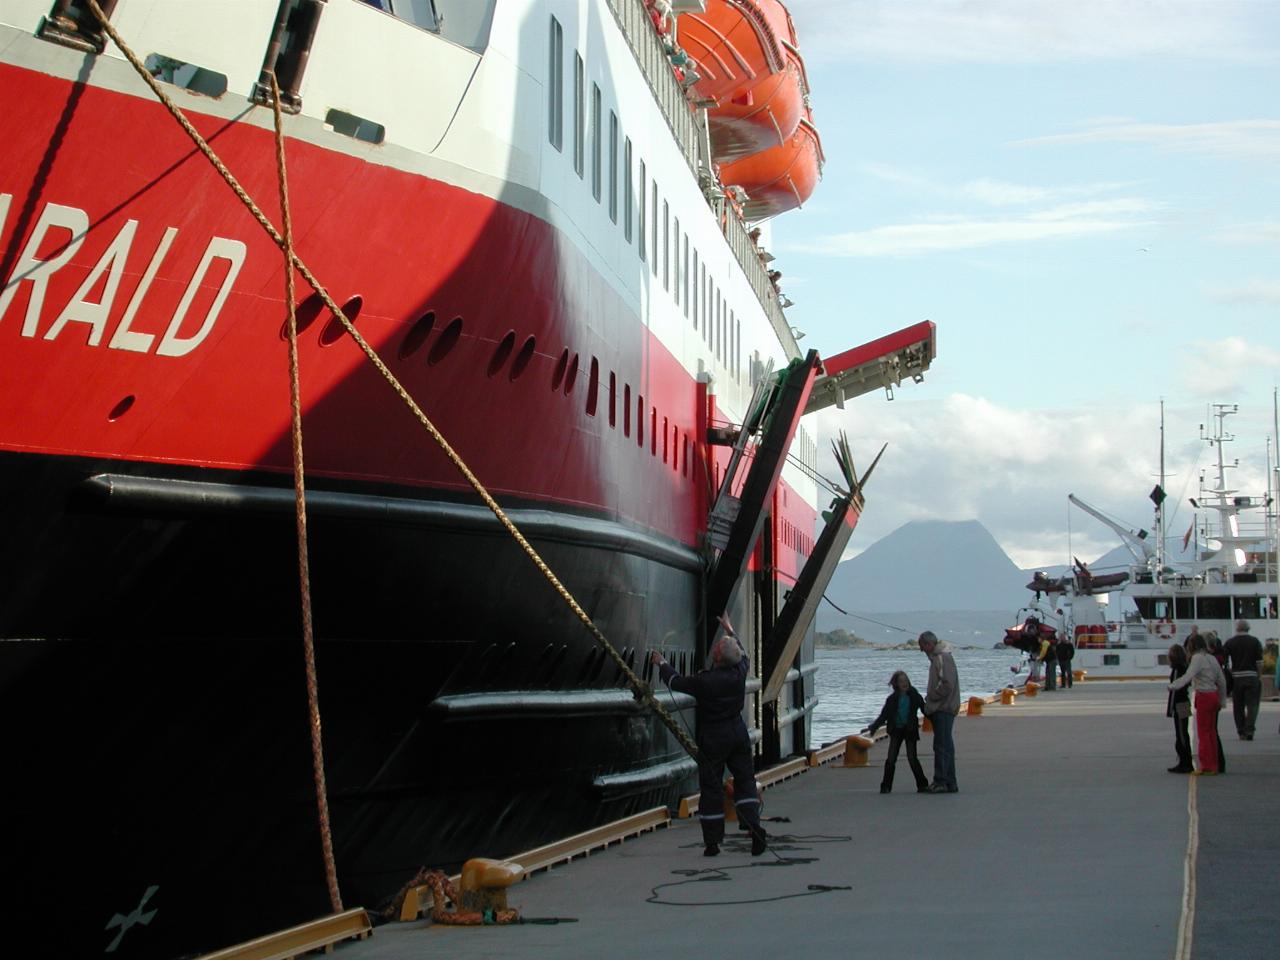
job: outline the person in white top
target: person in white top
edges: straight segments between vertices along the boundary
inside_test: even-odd
[[[1216,659],[1209,653],[1204,639],[1197,634],[1188,638],[1188,650],[1192,655],[1185,674],[1169,684],[1170,691],[1192,685],[1200,768],[1195,773],[1203,775],[1215,775],[1220,772],[1219,742],[1217,728],[1218,714],[1226,698],[1226,678]]]

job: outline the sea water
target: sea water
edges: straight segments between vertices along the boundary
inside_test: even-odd
[[[860,731],[877,716],[890,690],[889,677],[897,670],[903,670],[923,696],[927,684],[929,661],[919,650],[862,649],[817,649],[816,691],[819,701],[813,713],[811,744],[818,746]],[[989,696],[1011,683],[1023,683],[1027,676],[1026,663],[1020,652],[1012,649],[969,649],[952,647],[960,683],[962,704],[971,696]],[[1021,671],[1016,674],[1010,668],[1019,666]]]

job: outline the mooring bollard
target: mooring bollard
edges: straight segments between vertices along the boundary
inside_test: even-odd
[[[868,751],[874,742],[870,739],[860,735],[852,735],[847,737],[843,764],[844,767],[860,767],[868,765]]]
[[[1037,695],[1040,689],[1040,685],[1034,682],[1028,681],[1025,686],[1025,695],[1029,697],[1033,697]]]
[[[1000,701],[1002,705],[1015,705],[1016,691],[1013,687],[1007,687],[1001,690]]]
[[[968,707],[967,712],[969,716],[978,716],[982,714],[985,704],[985,699],[977,696],[971,696],[968,701]]]

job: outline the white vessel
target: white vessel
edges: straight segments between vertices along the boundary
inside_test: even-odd
[[[1196,517],[1182,541],[1182,557],[1172,560],[1163,535],[1164,490],[1157,486],[1150,497],[1156,505],[1156,538],[1150,538],[1146,530],[1127,529],[1073,495],[1068,500],[1118,533],[1134,558],[1129,572],[1095,575],[1077,560],[1073,574],[1058,579],[1039,574],[1028,584],[1036,598],[1018,612],[1018,626],[1007,631],[1006,642],[1016,647],[1038,633],[1053,631],[1072,638],[1077,650],[1072,666],[1094,680],[1168,676],[1168,647],[1185,641],[1193,630],[1225,640],[1234,634],[1237,619],[1249,621],[1253,634],[1267,641],[1280,635],[1277,619],[1277,563],[1274,500],[1271,494],[1247,494],[1228,486],[1224,445],[1235,439],[1225,428],[1226,418],[1238,412],[1236,405],[1216,404],[1212,407],[1213,432],[1201,436],[1216,452],[1215,479],[1190,501]]]

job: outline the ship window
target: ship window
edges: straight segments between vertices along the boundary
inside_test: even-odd
[[[681,284],[680,299],[683,305],[686,318],[690,317],[690,305],[689,300],[690,292],[689,269],[689,256],[690,250],[687,234],[683,234],[681,245],[681,265],[680,275],[682,279]]]
[[[102,53],[106,44],[106,37],[97,18],[81,0],[57,0],[53,4],[49,15],[42,20],[36,35],[44,39],[90,53]],[[99,5],[108,20],[112,16],[117,0],[99,0]]]
[[[624,237],[629,244],[632,240],[633,230],[633,214],[634,192],[632,177],[632,145],[629,138],[625,138],[623,151],[624,173],[623,219]]]
[[[639,160],[639,191],[637,244],[639,259],[643,262],[646,258],[646,193],[647,183],[645,161]]]
[[[609,215],[612,222],[617,225],[618,219],[618,118],[611,109],[610,114],[608,186],[609,194]]]
[[[592,357],[590,365],[588,391],[586,402],[586,411],[589,416],[595,416],[598,408],[599,378],[599,364],[597,358]]]
[[[688,433],[686,432],[683,437],[682,460],[681,458],[682,472],[682,476],[689,477],[689,453],[690,447]]]
[[[645,404],[643,395],[637,395],[636,422],[636,429],[638,446],[643,447],[644,443]]]
[[[692,301],[691,305],[692,311],[690,315],[694,328],[697,329],[698,321],[698,301],[700,288],[699,281],[699,261],[696,248],[692,252],[691,296]]]
[[[741,381],[741,342],[742,338],[741,325],[741,318],[736,318],[736,332],[734,354],[735,377]]]
[[[575,51],[574,99],[574,169],[580,179],[584,176],[585,164],[585,142],[584,63],[580,54]]]
[[[1241,597],[1235,597],[1235,619],[1262,619],[1261,597]]]
[[[616,403],[617,399],[616,394],[616,374],[611,371],[609,377],[609,424],[611,428],[616,427]]]
[[[385,140],[386,131],[384,126],[368,119],[331,108],[325,115],[325,125],[335,132],[367,143],[380,144]]]
[[[253,95],[254,102],[266,104],[271,102],[270,74],[274,71],[281,92],[280,99],[282,111],[298,113],[301,107],[299,92],[320,18],[325,6],[324,0],[281,0],[275,25]]]
[[[631,389],[629,384],[624,386],[623,403],[623,429],[624,437],[630,437],[631,431]]]
[[[567,348],[563,350],[554,370],[552,381],[552,391],[556,390],[561,387],[568,367],[570,352]]]
[[[1120,662],[1120,658],[1119,654],[1103,654],[1103,666],[1119,666]]]
[[[513,329],[506,334],[495,349],[490,361],[486,376],[493,377],[500,371],[513,351],[516,335]]]
[[[575,353],[570,360],[563,384],[563,391],[566,397],[571,394],[576,384],[576,379],[579,367],[579,355]]]
[[[325,308],[324,300],[319,293],[312,293],[295,307],[295,317],[296,327],[299,335],[312,325]],[[281,326],[280,338],[286,342],[289,338],[289,321],[287,315]]]
[[[591,114],[592,191],[595,201],[600,202],[602,194],[602,135],[601,122],[602,112],[600,87],[593,82],[592,87]]]
[[[1179,620],[1190,620],[1194,619],[1194,598],[1189,596],[1175,598],[1175,618]]]
[[[332,316],[321,333],[319,340],[320,346],[329,346],[338,341],[347,330],[337,316]],[[360,295],[352,296],[340,309],[342,313],[353,326],[362,308],[363,301]]]
[[[563,144],[563,29],[556,17],[552,16],[550,26],[548,85],[548,119],[549,141],[557,151],[561,151]]]
[[[655,179],[652,183],[651,214],[652,223],[651,232],[652,253],[651,264],[654,277],[658,277],[659,255],[659,225],[658,216],[659,210],[658,206],[659,200],[657,184]]]
[[[463,325],[463,321],[460,316],[454,318],[441,333],[432,347],[428,354],[428,364],[434,366],[447,356],[457,344],[461,336]]]
[[[663,200],[662,209],[663,216],[662,223],[662,276],[664,289],[670,290],[670,221],[668,201]]]
[[[510,381],[516,380],[524,371],[533,357],[537,343],[533,336],[528,336],[513,361],[509,376]]]
[[[1202,619],[1210,619],[1227,620],[1231,619],[1230,597],[1199,597],[1197,605],[1197,618]]]
[[[430,336],[435,322],[435,315],[433,311],[428,311],[414,323],[402,342],[398,352],[399,359],[404,360],[419,350]]]
[[[136,396],[131,394],[124,397],[116,404],[113,407],[109,413],[107,418],[109,422],[114,422],[121,418],[129,411],[136,401]]]
[[[669,425],[668,418],[664,416],[662,427],[662,462],[667,463],[669,458],[668,439],[668,433]],[[656,415],[655,422],[656,424]]]
[[[680,229],[678,217],[673,217],[672,228],[671,232],[675,242],[674,250],[671,255],[672,263],[673,284],[672,289],[675,302],[678,307],[681,300],[681,289],[680,250]]]
[[[153,53],[147,57],[144,65],[151,76],[161,81],[198,94],[215,98],[222,96],[227,91],[228,81],[224,74],[196,66],[171,57]]]
[[[650,451],[653,456],[657,456],[657,418],[656,407],[652,407],[650,414]]]

